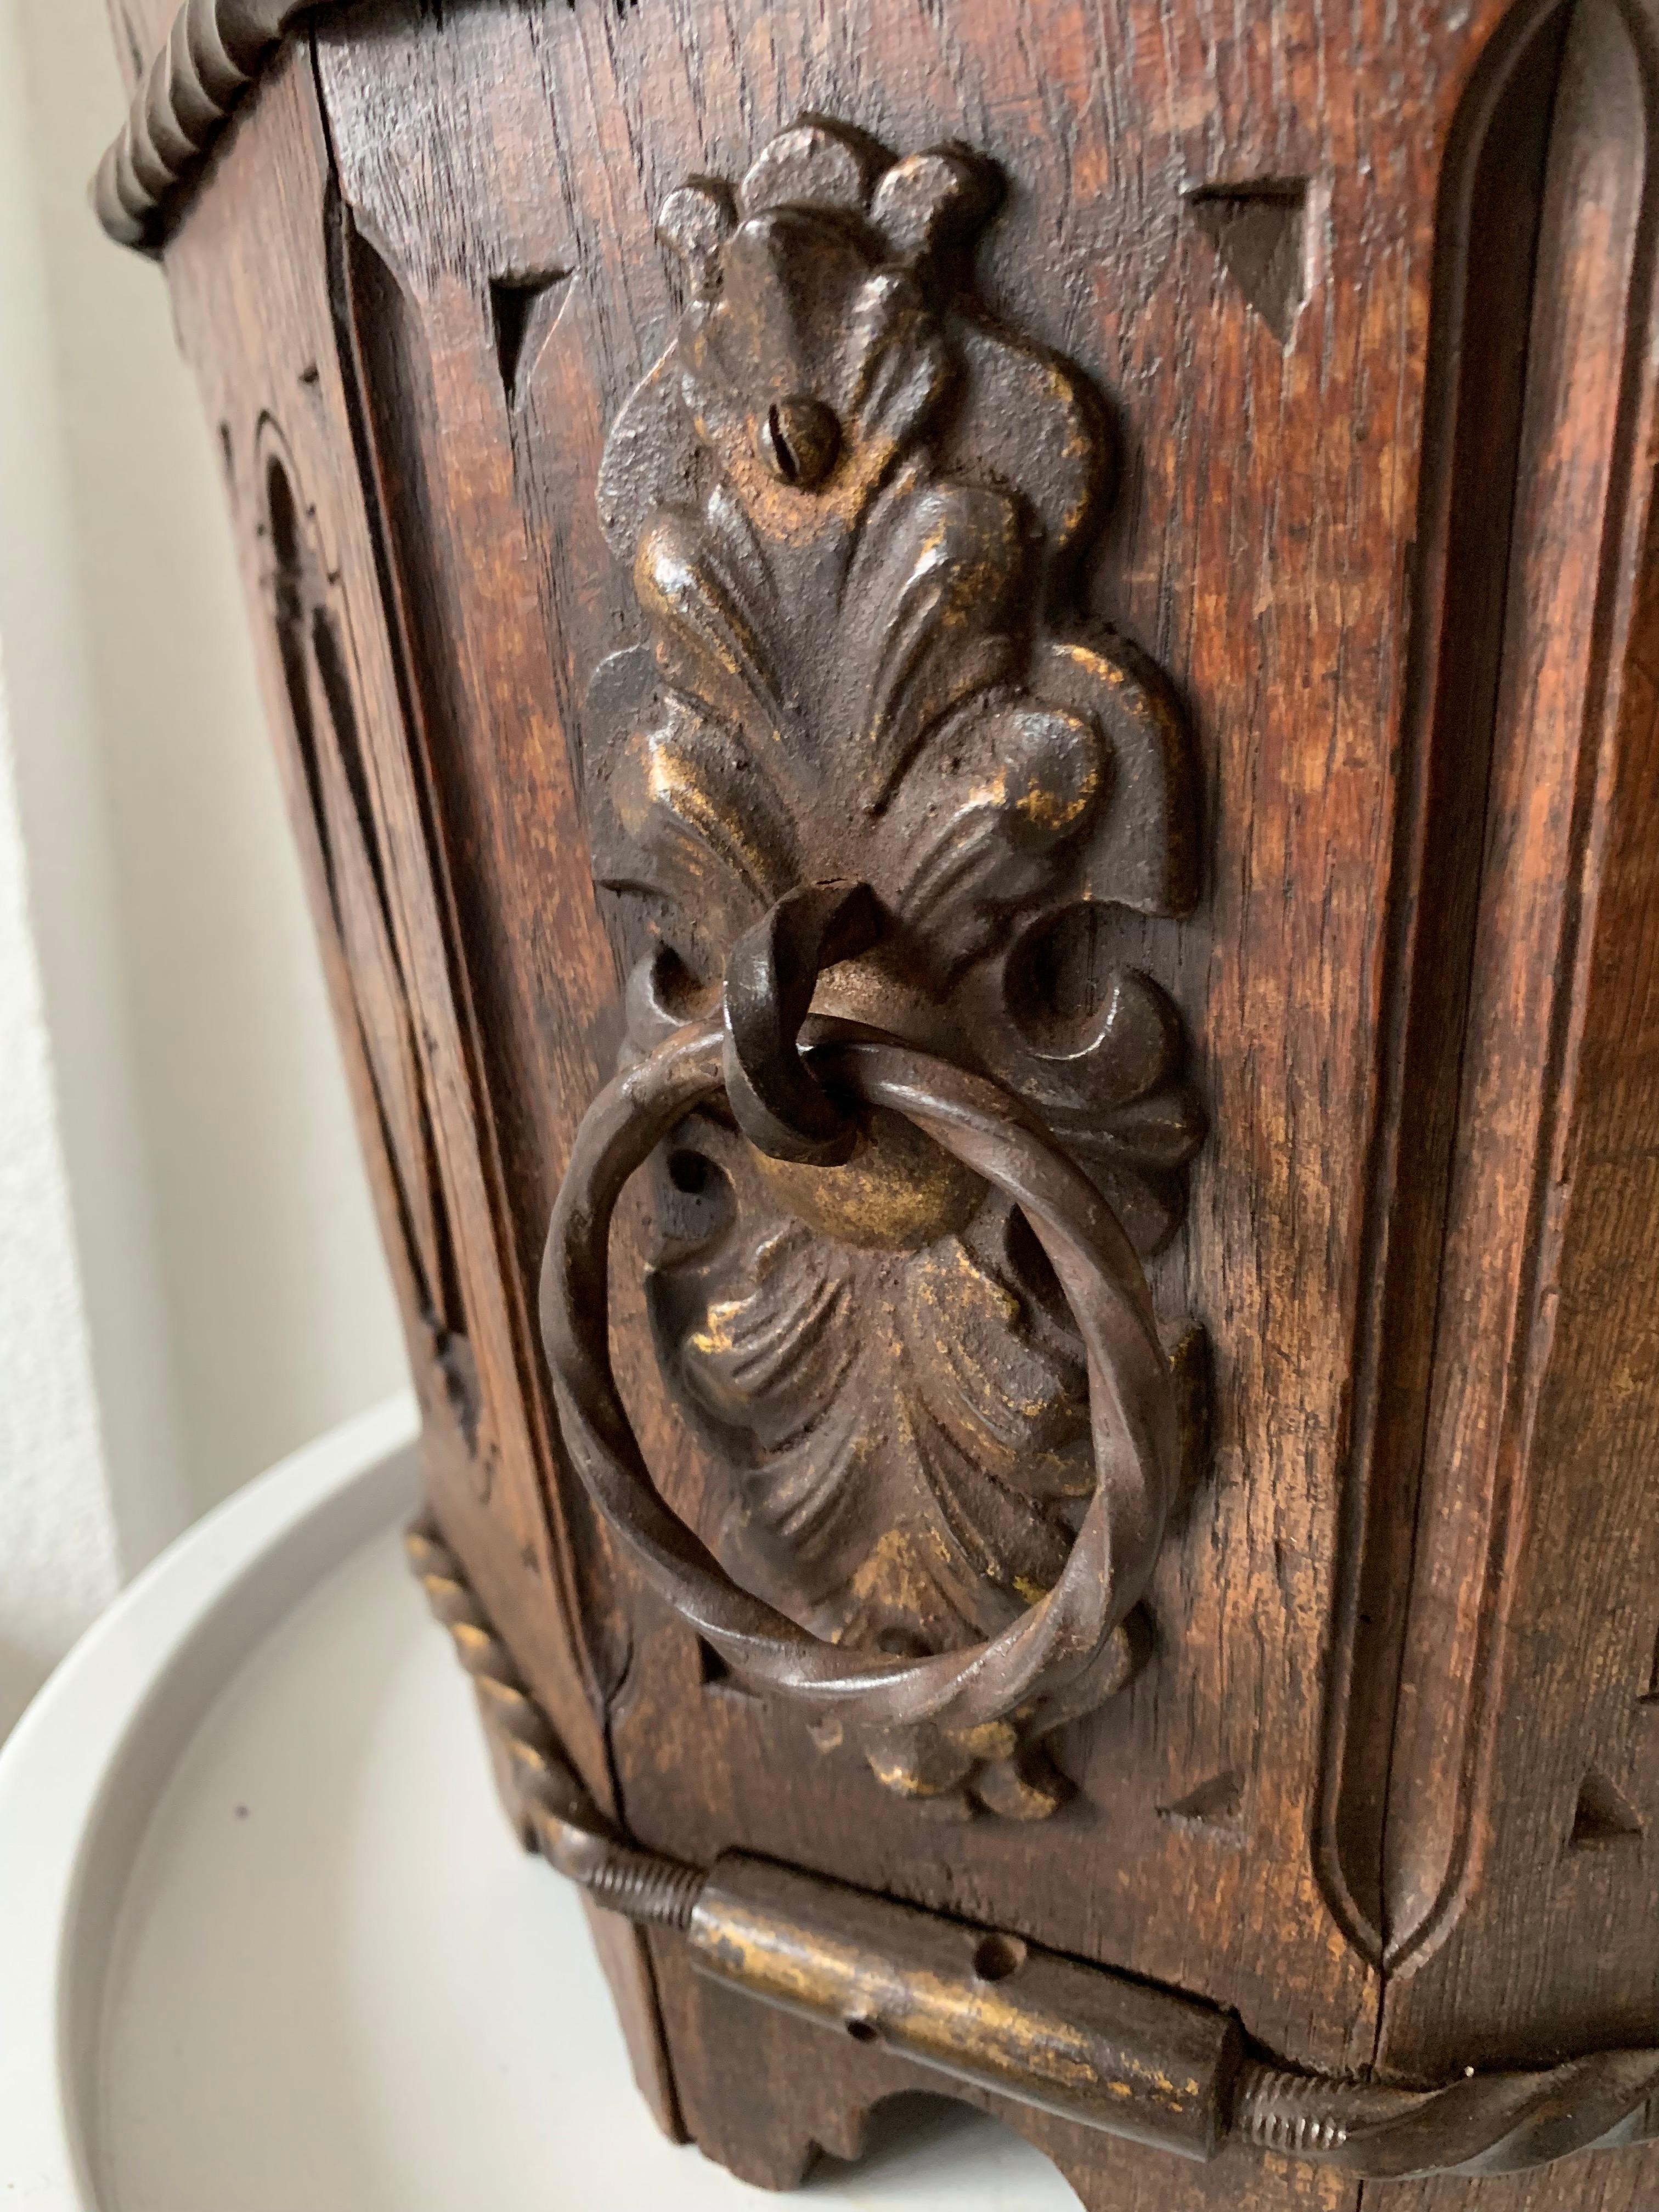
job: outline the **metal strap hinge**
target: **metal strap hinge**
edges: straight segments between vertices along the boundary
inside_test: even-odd
[[[1419,2088],[1320,2075],[1279,2064],[1254,2049],[1236,2019],[1202,2001],[817,1875],[735,1853],[703,1869],[639,1847],[612,1830],[575,1774],[450,1550],[429,1525],[419,1524],[405,1541],[433,1611],[451,1632],[511,1781],[527,1842],[609,1911],[683,1936],[697,1971],[773,2004],[959,2080],[1106,2131],[1207,2161],[1231,2139],[1374,2179],[1521,2172],[1583,2149],[1629,2145],[1659,2136],[1659,2050],[1606,2050],[1538,2069],[1467,2073],[1443,2087]]]

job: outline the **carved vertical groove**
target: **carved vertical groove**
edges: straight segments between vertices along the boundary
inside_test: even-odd
[[[1534,275],[1549,122],[1567,10],[1552,6],[1488,53],[1455,125],[1440,195],[1418,538],[1414,653],[1390,920],[1389,975],[1382,1015],[1379,1121],[1373,1145],[1355,1359],[1355,1406],[1335,1594],[1336,1644],[1316,1857],[1327,1893],[1352,1940],[1373,1960],[1383,1951],[1382,1850],[1440,1256],[1491,762],[1526,363],[1524,343],[1505,350],[1464,342],[1480,325],[1523,331]]]
[[[1382,1125],[1375,1144],[1368,1276],[1379,1286],[1356,1344],[1356,1410],[1339,1589],[1327,1788],[1316,1850],[1326,1890],[1353,1941],[1395,1971],[1423,1957],[1454,1923],[1474,1869],[1510,1571],[1525,1519],[1532,1391],[1548,1355],[1549,1192],[1571,1066],[1577,921],[1598,740],[1596,717],[1630,412],[1626,369],[1644,172],[1643,86],[1627,30],[1612,0],[1522,15],[1467,102],[1442,204],[1434,346],[1437,386],[1425,459],[1419,556],[1418,702],[1392,909],[1395,930]]]
[[[442,505],[448,488],[431,481],[434,464],[418,433],[431,409],[432,365],[417,307],[388,242],[369,235],[352,206],[332,196],[327,217],[332,304],[360,470],[373,495],[375,560],[398,643],[397,672],[410,738],[409,793],[440,924],[451,1020],[451,1125],[465,1117],[466,1219],[485,1232],[471,1234],[462,1253],[486,1382],[501,1393],[491,1408],[526,1498],[532,1485],[554,1526],[550,1568],[560,1582],[559,1618],[580,1626],[581,1665],[592,1673],[595,1707],[627,1665],[628,1638],[608,1598],[611,1563],[567,1516],[562,1488],[550,1475],[558,1451],[522,1287],[533,1271],[533,1247],[514,1240],[536,1208],[508,1199],[513,1175],[524,1168],[524,1147],[514,1157],[514,1130],[502,1128],[498,1103],[514,1095],[511,1056],[521,1027],[509,1000],[514,981],[506,962],[481,954],[495,935],[490,871],[466,859],[490,848],[495,835],[470,750],[475,707],[452,645],[459,629],[444,571],[449,548]],[[574,1022],[562,1025],[557,1044],[574,1063],[566,1086],[575,1097],[588,1082],[586,1039]],[[512,806],[522,795],[503,778],[493,796]]]

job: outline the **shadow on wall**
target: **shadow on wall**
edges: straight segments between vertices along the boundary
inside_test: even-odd
[[[0,1745],[3,1742],[40,1686],[49,1668],[38,1653],[21,1649],[0,1632]]]
[[[31,894],[112,1492],[182,1474],[184,1514],[196,1514],[288,1450],[403,1384],[406,1370],[272,756],[258,699],[223,484],[189,373],[176,354],[164,277],[104,240],[87,209],[86,180],[126,106],[103,0],[9,0],[40,282],[32,330],[0,301],[0,352],[33,349],[39,419],[27,427],[35,449],[57,448],[56,483],[35,486],[35,515],[0,502],[0,532],[57,532],[63,543],[57,658],[14,708]],[[86,769],[73,790],[47,750],[67,744]],[[125,1133],[110,1129],[112,1098],[126,1118]]]

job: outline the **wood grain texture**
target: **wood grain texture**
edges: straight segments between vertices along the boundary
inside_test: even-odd
[[[1455,119],[1440,185],[1416,552],[1418,643],[1402,728],[1401,788],[1386,981],[1380,1014],[1380,1083],[1353,1358],[1355,1403],[1343,1489],[1344,1532],[1335,1565],[1335,1637],[1328,1709],[1331,1732],[1316,1850],[1328,1897],[1352,1940],[1376,1959],[1384,1948],[1383,1850],[1447,1193],[1452,1158],[1508,577],[1532,292],[1549,127],[1564,26],[1559,9],[1539,21],[1512,15],[1482,58]],[[1510,334],[1501,345],[1474,341],[1481,325]]]
[[[1211,1999],[1294,2062],[1412,2080],[1659,2036],[1659,1929],[1650,1840],[1659,1807],[1656,1182],[1659,684],[1651,146],[1659,51],[1650,2],[1057,0],[1047,5],[646,0],[637,8],[365,0],[315,30],[321,112],[295,46],[229,130],[167,255],[183,331],[227,445],[278,725],[384,1222],[428,1398],[434,1495],[446,1532],[584,1768],[647,1844],[705,1863],[736,1847],[979,1920]],[[1202,904],[1188,919],[1112,912],[1052,963],[1067,1018],[1085,1018],[1127,964],[1179,1008],[1216,1138],[1196,1159],[1186,1221],[1150,1267],[1161,1311],[1197,1319],[1213,1348],[1216,1443],[1149,1589],[1155,1644],[1135,1684],[1056,1745],[1078,1794],[1033,1839],[982,1820],[930,1824],[883,1794],[851,1747],[757,1695],[620,1570],[562,1468],[526,1320],[541,1238],[579,1121],[621,1038],[620,981],[646,948],[636,916],[591,887],[588,680],[645,632],[595,500],[605,431],[671,336],[684,301],[653,222],[687,174],[734,175],[801,110],[830,111],[903,150],[962,137],[1011,181],[977,283],[992,310],[1073,362],[1105,397],[1121,473],[1084,601],[1170,674],[1200,757]],[[909,2069],[693,1981],[676,1937],[651,1938],[676,2091],[697,2141],[773,2186],[798,2177],[816,2143],[844,2149]],[[1653,2152],[1611,2153],[1528,2179],[1360,2185],[1231,2149],[1210,2169],[1055,2139],[1048,2148],[1097,2212],[1317,2204],[1331,2212],[1638,2212],[1659,2176]],[[617,1239],[612,1330],[628,1406],[667,1501],[707,1537],[717,1528],[722,1474],[655,1378],[642,1279],[653,1232],[641,1201]],[[474,1358],[489,1480],[460,1429],[434,1321]],[[289,556],[271,538],[270,416],[300,514]],[[161,0],[127,0],[136,75],[167,27]]]
[[[1436,2063],[1453,2021],[1477,2034],[1484,2063],[1529,2045],[1645,2038],[1656,2025],[1655,1890],[1639,1834],[1659,1808],[1640,1700],[1647,1686],[1659,1382],[1653,1350],[1651,921],[1631,903],[1637,851],[1652,856],[1651,585],[1653,21],[1644,12],[1582,4],[1567,34],[1546,175],[1502,669],[1437,1349],[1393,1781],[1391,1876],[1404,1935],[1420,1923],[1428,1957],[1407,1950],[1389,2002],[1385,2048],[1408,2065]],[[1437,1885],[1452,1910],[1437,1951]]]

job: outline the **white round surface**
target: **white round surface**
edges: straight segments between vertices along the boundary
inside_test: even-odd
[[[58,1673],[0,1758],[0,2202],[39,2212],[702,2212],[778,2201],[661,2137],[634,2088],[622,2039],[574,1893],[514,1844],[497,1807],[470,1688],[407,1576],[396,1530],[414,1501],[408,1407],[370,1415],[253,1485],[149,1569]],[[1007,2130],[962,2108],[905,2100],[877,2118],[869,2154],[854,2168],[824,2161],[803,2192],[811,2203],[959,2212],[1044,2212],[1077,2201],[1047,2160]]]

